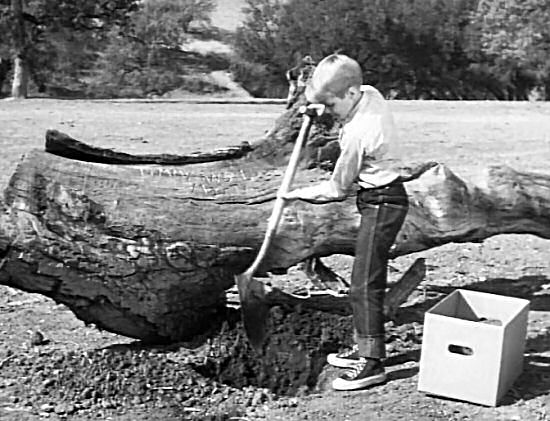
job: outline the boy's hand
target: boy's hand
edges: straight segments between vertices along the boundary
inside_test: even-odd
[[[316,104],[318,103],[314,104],[304,105],[299,108],[299,112],[302,114],[305,114],[313,118],[317,117],[321,117],[325,112],[326,105],[322,104]]]
[[[301,198],[296,194],[296,190],[288,192],[287,192],[282,195],[278,196],[287,201],[297,200]]]

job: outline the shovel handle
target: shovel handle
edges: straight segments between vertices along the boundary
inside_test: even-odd
[[[284,195],[289,191],[297,169],[301,151],[311,125],[312,120],[310,115],[304,113],[303,121],[289,160],[287,168],[284,174],[282,182],[279,188],[271,216],[269,218],[265,236],[260,249],[254,261],[243,275],[251,277],[255,273],[265,256],[276,231],[281,218],[285,203]]]

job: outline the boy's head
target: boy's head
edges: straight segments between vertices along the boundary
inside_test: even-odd
[[[351,88],[358,90],[363,82],[361,67],[355,60],[345,55],[339,54],[333,54],[324,58],[316,67],[309,82],[305,92],[306,99],[312,103],[323,103],[332,97],[343,99]]]
[[[331,114],[337,119],[341,121],[346,121],[361,98],[362,72],[359,64],[354,60],[347,56],[338,54],[332,54],[324,59],[318,64],[313,73],[305,92],[306,99],[312,103],[320,103],[325,105],[327,112]]]

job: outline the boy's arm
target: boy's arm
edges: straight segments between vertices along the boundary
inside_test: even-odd
[[[318,203],[322,203],[344,199],[347,195],[358,175],[361,169],[363,151],[360,139],[350,138],[341,142],[342,149],[330,179],[314,185],[294,190],[286,194],[284,198],[288,200],[303,200]]]

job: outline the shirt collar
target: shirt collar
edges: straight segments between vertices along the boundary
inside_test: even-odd
[[[366,90],[367,86],[365,85],[361,85],[360,90],[361,95],[359,99],[350,111],[346,117],[341,123],[343,125],[347,124],[348,122],[352,120],[355,115],[360,107],[360,105],[363,101],[364,97],[364,93]]]

